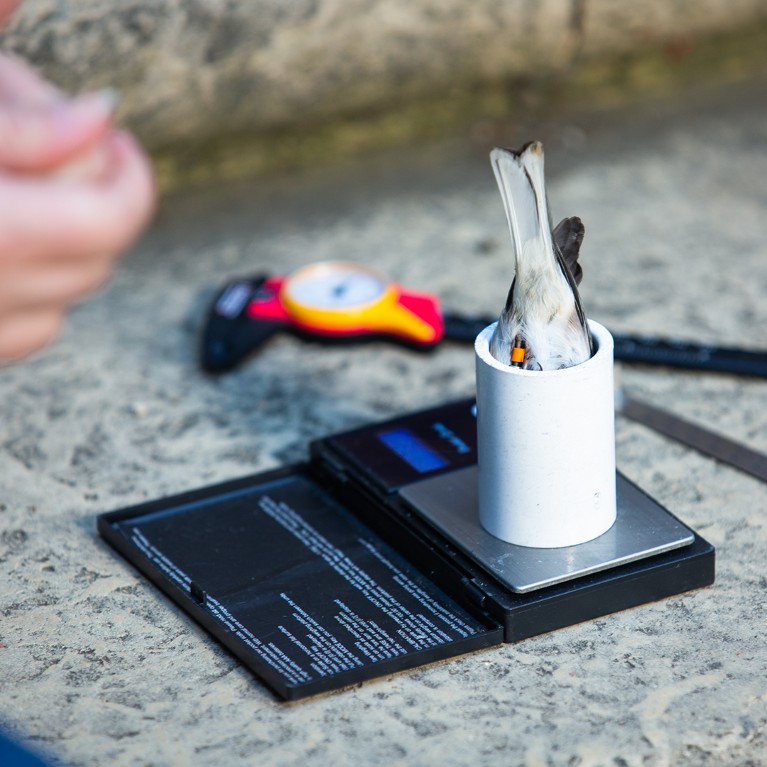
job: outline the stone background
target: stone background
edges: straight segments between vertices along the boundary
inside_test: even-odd
[[[588,61],[663,49],[678,59],[704,38],[765,23],[767,6],[762,0],[646,0],[634,4],[616,0],[418,0],[164,0],[27,0],[0,43],[37,64],[52,79],[72,91],[112,86],[121,92],[120,117],[152,149],[209,141],[226,134],[315,129],[318,123],[341,116],[397,111],[410,102],[458,99],[484,83],[506,83],[513,93],[525,83],[553,77],[566,80]]]

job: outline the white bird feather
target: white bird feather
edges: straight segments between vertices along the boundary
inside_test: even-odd
[[[490,344],[490,350],[494,357],[504,364],[511,364],[512,348],[525,346],[524,360],[520,367],[535,370],[553,370],[578,365],[592,355],[591,339],[576,284],[581,272],[577,259],[584,228],[578,218],[565,219],[552,234],[545,189],[543,148],[540,142],[531,142],[518,151],[496,148],[491,153],[491,162],[504,204],[515,258],[515,275],[507,301]]]

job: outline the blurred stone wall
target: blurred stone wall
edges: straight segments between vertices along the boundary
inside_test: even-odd
[[[767,20],[767,3],[760,0],[430,0],[26,0],[0,41],[5,49],[19,53],[39,66],[50,78],[72,92],[112,85],[122,93],[120,117],[152,148],[180,142],[204,140],[223,133],[272,130],[311,124],[329,117],[380,109],[425,95],[448,94],[454,85],[565,73],[581,61],[656,45],[662,40],[693,39]]]

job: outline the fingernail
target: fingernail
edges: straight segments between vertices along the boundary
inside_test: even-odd
[[[96,98],[111,112],[114,112],[120,100],[120,95],[117,89],[109,87],[96,92],[92,95]]]
[[[114,112],[119,102],[119,92],[113,88],[105,88],[98,91],[82,94],[76,97],[71,103],[74,105],[82,105],[86,104],[90,107],[97,107],[110,113]]]
[[[107,117],[113,114],[119,101],[119,95],[116,90],[108,88],[102,90],[77,96],[70,100],[61,102],[56,108],[60,120],[78,122],[90,119]]]

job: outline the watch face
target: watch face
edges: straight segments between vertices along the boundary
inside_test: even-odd
[[[299,271],[288,279],[285,288],[290,298],[295,302],[307,307],[330,310],[344,310],[372,303],[384,294],[388,286],[387,280],[364,267],[352,264],[330,263],[316,265]]]

